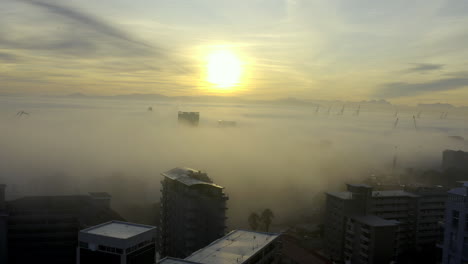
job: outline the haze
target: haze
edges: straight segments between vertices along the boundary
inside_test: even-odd
[[[109,191],[113,197],[113,207],[123,208],[159,202],[161,173],[177,166],[193,167],[207,172],[217,184],[224,186],[230,198],[228,213],[230,228],[247,226],[246,218],[249,213],[267,207],[276,212],[278,224],[291,218],[312,215],[323,202],[323,190],[342,187],[344,181],[361,180],[373,174],[390,172],[397,145],[398,162],[397,169],[402,171],[407,168],[428,169],[439,169],[442,151],[448,148],[468,150],[468,144],[464,141],[449,139],[450,134],[468,138],[466,110],[451,108],[450,118],[440,120],[438,107],[425,108],[415,130],[412,117],[418,109],[409,107],[400,110],[398,127],[394,128],[394,106],[372,103],[362,104],[359,116],[355,114],[358,105],[350,105],[340,116],[341,104],[335,103],[327,115],[327,105],[322,105],[317,114],[315,106],[289,106],[271,102],[267,104],[182,102],[122,99],[76,98],[1,97],[0,110],[1,135],[0,140],[0,181],[9,185],[8,195],[12,198],[35,194],[62,194],[85,193],[92,191]],[[176,124],[178,110],[201,112],[201,122],[197,129]],[[219,119],[238,121],[237,127],[221,128],[216,125]],[[18,117],[19,109],[27,111],[31,115]],[[132,215],[126,215],[123,209],[123,215],[132,219]],[[146,111],[151,105],[154,111]]]

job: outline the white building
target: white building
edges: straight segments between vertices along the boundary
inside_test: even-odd
[[[111,263],[120,264],[125,264],[129,263],[136,264],[154,264],[156,255],[156,242],[157,232],[156,227],[152,226],[116,221],[112,221],[91,227],[80,231],[78,236],[79,244],[77,251],[77,264]]]
[[[468,182],[464,182],[462,187],[456,188],[449,191],[446,207],[444,225],[444,231],[443,250],[442,263],[447,264],[457,264],[468,263]]]
[[[238,230],[234,230],[225,236],[215,241],[209,245],[193,253],[185,259],[167,258],[160,261],[159,264],[222,264],[268,264],[279,263],[280,255],[280,243],[279,238],[280,234],[276,233],[269,233]]]

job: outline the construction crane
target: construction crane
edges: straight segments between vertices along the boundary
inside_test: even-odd
[[[19,117],[20,117],[24,115],[29,116],[29,113],[28,113],[24,111],[21,111],[17,112],[16,116]]]

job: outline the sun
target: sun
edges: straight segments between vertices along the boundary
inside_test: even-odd
[[[236,85],[240,82],[240,78],[242,73],[242,66],[241,62],[237,56],[232,52],[228,50],[219,50],[211,52],[208,56],[207,71],[207,82],[214,84],[218,88],[228,88]]]

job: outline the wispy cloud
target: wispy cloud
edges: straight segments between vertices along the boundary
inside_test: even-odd
[[[424,73],[430,71],[440,70],[446,65],[442,64],[438,64],[422,63],[415,63],[414,66],[406,70],[406,72],[414,73],[415,72]]]
[[[102,21],[95,17],[91,15],[68,6],[61,5],[56,3],[40,1],[36,0],[17,0],[40,8],[41,8],[65,18],[70,19],[79,23],[77,24],[88,29],[92,29],[104,35],[138,45],[149,47],[150,46],[134,39],[125,32],[117,28],[106,22]]]
[[[385,84],[377,91],[376,95],[382,98],[392,98],[410,96],[414,96],[432,92],[446,91],[458,89],[465,87],[468,87],[468,78],[449,78],[445,79],[441,79],[428,82],[420,83],[394,82]]]
[[[10,53],[0,52],[0,61],[13,62],[14,62],[18,61],[18,57],[15,55]]]

